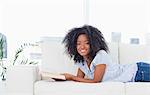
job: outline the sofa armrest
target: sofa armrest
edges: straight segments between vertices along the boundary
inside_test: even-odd
[[[6,85],[7,95],[9,94],[12,95],[33,95],[34,91],[34,82],[38,80],[39,78],[38,71],[38,67],[36,66],[29,66],[23,65],[25,66],[21,65],[23,66],[12,66],[8,67],[6,77]]]

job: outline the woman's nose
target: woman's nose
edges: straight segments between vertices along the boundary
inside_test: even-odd
[[[81,49],[84,49],[86,47],[83,45],[81,45]]]

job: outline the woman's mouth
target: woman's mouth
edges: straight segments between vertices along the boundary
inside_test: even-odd
[[[80,50],[81,53],[85,53],[87,51],[85,50]]]

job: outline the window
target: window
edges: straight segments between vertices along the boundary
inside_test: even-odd
[[[130,43],[130,38],[138,38],[140,39],[140,43],[143,44],[145,43],[145,34],[149,32],[148,27],[150,27],[150,5],[150,1],[148,0],[88,0],[90,1],[89,6],[89,23],[98,27],[103,33],[107,41],[111,41],[111,36],[112,32],[120,32],[121,34],[121,41],[124,43]]]
[[[138,38],[140,39],[140,43],[144,44],[145,40],[145,34],[149,32],[150,32],[150,1],[148,0],[123,0],[125,1],[119,0],[2,0],[0,3],[0,32],[6,35],[7,39],[8,47],[8,60],[13,61],[15,53],[15,52],[20,46],[21,45],[25,43],[34,43],[39,42],[41,37],[46,36],[63,37],[69,29],[76,26],[80,26],[86,23],[97,27],[102,31],[107,41],[110,42],[111,40],[111,36],[112,32],[120,32],[121,34],[121,41],[125,43],[129,43],[130,42],[130,38]],[[34,53],[31,54],[34,55]]]
[[[8,56],[11,62],[12,61],[16,51],[22,44],[27,43],[34,43],[40,41],[40,38],[44,36],[59,36],[63,37],[70,28],[77,26],[83,25],[84,23],[84,4],[83,6],[84,1],[82,0],[8,0],[4,1],[0,4],[2,5],[0,8],[1,8],[0,12],[1,15],[0,24],[2,20],[1,28],[2,27],[1,31],[7,36],[8,40]]]

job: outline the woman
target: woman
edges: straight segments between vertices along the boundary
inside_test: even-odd
[[[145,63],[131,64],[127,64],[125,65],[112,63],[109,53],[108,47],[102,34],[98,29],[92,26],[86,25],[82,26],[84,27],[75,28],[71,29],[67,35],[65,37],[63,41],[63,43],[65,43],[66,50],[67,52],[74,61],[77,66],[79,67],[78,69],[77,76],[72,75],[67,73],[64,74],[67,80],[71,80],[81,82],[91,83],[95,83],[105,81],[118,81],[122,82],[137,81],[150,81],[150,72],[149,73],[148,69],[150,70],[150,65]],[[145,69],[146,67],[149,74],[145,75],[145,73],[143,73],[145,77],[145,79],[141,78],[141,67],[142,69],[141,64],[143,64]]]

